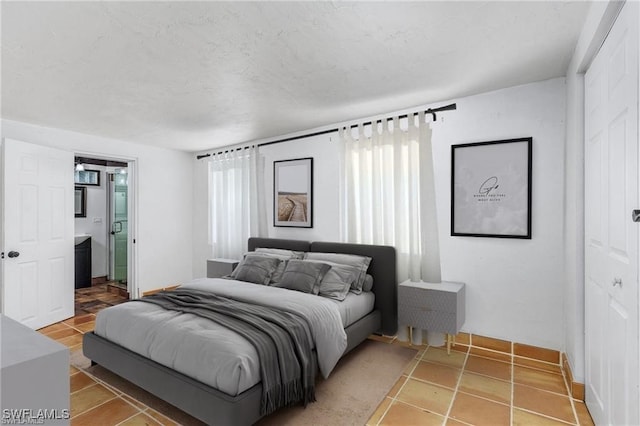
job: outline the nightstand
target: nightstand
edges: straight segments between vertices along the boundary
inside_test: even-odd
[[[465,320],[465,283],[449,282],[436,283],[412,282],[408,280],[400,284],[398,288],[398,319],[400,324],[447,334],[447,350],[449,354],[451,345]]]
[[[207,259],[207,278],[217,278],[221,277],[231,274],[240,261],[232,259],[215,258],[213,259]]]

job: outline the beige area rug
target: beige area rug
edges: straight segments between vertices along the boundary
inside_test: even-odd
[[[282,409],[258,422],[259,426],[294,425],[365,425],[379,404],[400,377],[408,364],[415,357],[417,350],[372,340],[367,340],[342,358],[327,380],[320,379],[316,386],[316,401],[305,408],[299,406]]]
[[[364,425],[401,375],[408,364],[416,356],[416,350],[409,348],[371,340],[366,340],[342,359],[326,381],[320,377],[316,386],[316,401],[305,408],[300,406],[284,408],[271,415],[260,420],[257,424],[261,426],[290,425]],[[99,366],[89,366],[89,361],[80,354],[76,354],[76,360],[72,355],[72,363],[98,379],[183,425],[198,425],[202,423],[140,388]]]

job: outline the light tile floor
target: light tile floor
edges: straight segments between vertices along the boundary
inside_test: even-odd
[[[455,345],[449,356],[445,348],[421,346],[418,353],[369,420],[366,425],[491,425],[594,425],[584,402],[570,398],[566,380],[559,365],[529,359],[526,366],[515,364],[502,353],[484,350],[480,352],[466,345]],[[374,337],[378,340],[391,344],[410,345],[387,337]]]
[[[455,345],[449,356],[445,349],[422,346],[413,360],[368,421],[366,425],[492,425],[594,425],[583,402],[570,398],[564,376],[558,365],[531,360],[525,366],[505,361],[504,354],[484,350],[479,352],[464,345]],[[70,383],[71,425],[158,425],[199,424],[196,420],[172,407],[156,406],[152,407],[125,394],[88,372],[89,362],[82,354],[82,334],[94,329],[95,313],[104,307],[124,301],[123,297],[115,297],[102,287],[76,292],[77,308],[75,317],[39,330],[43,334],[69,347],[71,351]],[[393,338],[372,336],[372,338],[391,344],[408,345]],[[86,308],[96,312],[87,313]]]

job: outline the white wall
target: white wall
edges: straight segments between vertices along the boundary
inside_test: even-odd
[[[559,350],[563,350],[562,309],[563,285],[563,189],[565,90],[564,79],[560,78],[491,92],[457,100],[457,111],[443,115],[445,121],[434,125],[433,138],[436,190],[443,280],[460,281],[467,283],[467,304],[465,330],[474,333]],[[455,144],[516,138],[533,136],[532,207],[532,240],[517,240],[450,236],[450,145]]]
[[[137,229],[135,232],[138,269],[136,273],[139,292],[184,282],[191,279],[193,275],[192,265],[193,235],[192,219],[193,195],[192,189],[193,175],[191,170],[194,155],[188,153],[88,135],[57,129],[38,126],[2,119],[2,136],[27,142],[49,146],[70,151],[87,156],[103,156],[126,159],[135,159],[137,163],[135,177],[137,191],[135,207],[138,213]]]
[[[100,186],[86,185],[86,217],[82,218],[78,217],[75,218],[75,235],[88,234],[92,236],[91,240],[92,256],[92,269],[91,273],[92,277],[100,277],[108,275],[108,235],[107,228],[108,224],[107,197],[109,184],[108,183],[105,166],[90,165],[86,165],[85,169],[94,170],[98,170],[100,174]]]
[[[336,133],[328,134],[282,143],[264,146],[259,149],[265,160],[264,181],[265,197],[267,201],[268,232],[267,236],[273,238],[297,239],[311,241],[340,241],[340,200],[339,185],[340,179],[339,146]],[[312,156],[314,173],[313,182],[313,228],[273,227],[273,161],[294,159]]]
[[[584,75],[589,63],[601,45],[616,16],[621,4],[613,2],[595,2],[591,6],[584,25],[566,75],[567,88],[566,92],[567,106],[566,119],[565,192],[565,249],[564,253],[565,273],[564,303],[565,349],[575,381],[584,383],[585,354],[584,285]]]
[[[563,184],[565,121],[565,86],[563,78],[457,99],[457,112],[441,113],[439,122],[433,125],[433,138],[436,186],[443,280],[461,281],[467,283],[467,306],[465,330],[473,333],[561,350],[564,344],[562,302],[564,284],[563,265]],[[529,240],[515,240],[450,236],[450,148],[453,144],[504,139],[533,136],[533,238]],[[265,146],[260,149],[265,156],[264,190],[268,201],[269,237],[332,241],[340,241],[339,187],[340,171],[338,146],[335,135],[324,135],[295,141]],[[273,160],[314,157],[314,225],[312,229],[272,227]],[[194,224],[195,246],[194,275],[204,275],[208,251],[206,235],[207,215],[206,160],[195,161],[194,176],[196,184],[195,206],[198,225]]]

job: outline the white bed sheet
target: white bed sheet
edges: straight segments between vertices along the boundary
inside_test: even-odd
[[[349,292],[344,301],[339,301],[332,299],[328,299],[335,303],[339,311],[343,326],[345,328],[360,319],[373,310],[375,301],[375,295],[371,292],[364,292],[358,295],[354,293]]]

